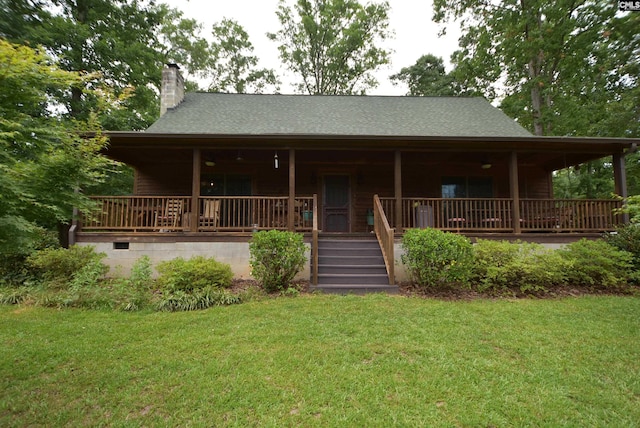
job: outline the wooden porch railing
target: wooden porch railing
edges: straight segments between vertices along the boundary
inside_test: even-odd
[[[180,231],[187,230],[186,221],[183,214],[191,211],[191,197],[155,197],[109,196],[107,197],[95,197],[91,198],[96,202],[96,210],[91,213],[82,213],[81,218],[81,229],[87,231],[99,230],[110,231],[131,231],[136,232],[168,230]]]
[[[519,222],[522,232],[598,232],[614,230],[622,221],[621,216],[614,214],[615,209],[621,208],[621,202],[617,200],[547,199],[520,199],[520,219],[514,219],[512,199],[494,198],[490,199],[472,198],[403,198],[402,203],[402,228],[429,227],[452,231],[509,232],[514,230],[515,222]],[[381,205],[390,223],[395,225],[395,198],[380,198]]]
[[[290,212],[293,217],[294,231],[313,232],[313,214],[317,209],[317,200],[312,196],[296,197],[291,211],[288,196],[233,196],[199,197],[197,206],[199,222],[196,228],[191,226],[192,201],[190,196],[111,196],[107,197],[95,197],[96,211],[81,216],[80,229],[85,231],[128,232],[247,232],[272,229],[287,230]],[[518,221],[522,232],[598,232],[614,230],[624,220],[613,212],[623,204],[619,200],[545,199],[520,199],[520,219],[513,219],[513,203],[511,199],[490,199],[472,198],[458,199],[436,198],[402,198],[402,229],[418,227],[432,227],[444,230],[463,232],[511,232]],[[377,198],[390,225],[395,225],[395,198]]]
[[[395,231],[389,225],[380,199],[378,195],[374,195],[374,230],[381,247],[389,279],[389,285],[395,285],[394,260],[394,240]]]
[[[550,200],[522,199],[520,204],[521,216],[521,226],[523,231],[569,231],[592,232],[610,231],[623,222],[622,216],[614,213],[618,209],[622,207],[622,202],[618,200],[570,200],[566,199]]]
[[[96,212],[81,215],[81,228],[85,231],[119,231],[142,232],[148,231],[235,232],[275,229],[285,230],[288,228],[289,200],[286,196],[234,196],[199,197],[197,209],[199,221],[197,227],[191,227],[192,210],[191,197],[186,196],[154,197],[113,196],[115,197],[94,197],[96,204]],[[312,231],[312,214],[316,204],[314,197],[296,197],[291,211],[294,221],[295,231]]]

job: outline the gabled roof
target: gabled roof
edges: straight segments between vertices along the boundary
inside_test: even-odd
[[[485,137],[526,137],[532,135],[516,122],[482,98],[446,97],[341,96],[274,95],[225,94],[214,93],[187,93],[182,103],[165,114],[146,131],[155,134],[275,135],[326,136],[403,136],[410,137],[433,136]]]

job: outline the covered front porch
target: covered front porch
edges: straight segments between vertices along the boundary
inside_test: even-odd
[[[632,142],[618,139],[574,139],[534,137],[500,138],[479,137],[361,138],[246,136],[219,138],[191,134],[177,135],[138,133],[114,133],[110,138],[109,156],[134,167],[136,173],[133,194],[128,196],[95,196],[96,211],[82,215],[74,231],[86,237],[96,233],[154,234],[160,236],[179,234],[221,237],[248,234],[260,230],[278,229],[310,233],[315,230],[331,233],[367,233],[373,230],[374,196],[380,199],[381,212],[396,235],[411,227],[429,227],[463,233],[506,233],[515,235],[546,232],[589,233],[610,231],[627,219],[617,212],[627,194],[624,161],[626,152],[632,148]],[[553,194],[553,171],[610,155],[616,199],[554,199]]]
[[[97,246],[114,266],[129,267],[142,255],[150,255],[153,262],[202,254],[230,264],[236,277],[249,277],[249,240],[255,231],[276,229],[304,233],[310,255],[303,277],[318,281],[318,240],[324,235],[362,236],[374,234],[379,241],[391,284],[403,275],[394,271],[400,255],[399,238],[406,229],[430,227],[476,237],[529,240],[555,244],[611,231],[627,220],[618,211],[627,192],[623,158],[633,143],[625,140],[572,140],[523,137],[504,139],[485,137],[358,138],[259,136],[217,137],[187,134],[116,133],[111,135],[108,155],[135,168],[134,194],[125,196],[94,196],[96,210],[81,214],[70,232],[70,242]],[[554,199],[552,188],[552,171],[611,155],[617,199]]]

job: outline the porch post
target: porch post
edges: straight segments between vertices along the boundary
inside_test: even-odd
[[[615,193],[621,197],[624,201],[628,196],[627,182],[626,177],[625,162],[625,158],[623,153],[614,153],[613,156],[614,180],[614,189]],[[622,214],[622,222],[625,224],[629,223],[630,218],[628,213]]]
[[[296,192],[295,189],[295,180],[296,176],[295,171],[295,150],[290,148],[289,153],[289,188],[288,215],[288,231],[294,231],[295,227],[295,196]]]
[[[518,163],[517,152],[514,151],[510,153],[509,164],[510,194],[513,203],[512,212],[513,228],[515,234],[521,234],[521,226],[520,221],[521,217],[520,208],[519,183],[518,174]]]
[[[189,223],[190,225],[189,229],[193,232],[198,232],[199,217],[200,178],[201,172],[201,150],[198,148],[194,148],[193,151],[192,186],[191,207]]]
[[[396,150],[395,153],[394,176],[395,210],[395,226],[397,232],[403,232],[402,215],[402,158],[400,150]]]

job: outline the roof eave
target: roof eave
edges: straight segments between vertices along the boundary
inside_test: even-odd
[[[450,145],[465,145],[469,143],[487,143],[498,144],[504,148],[514,149],[555,148],[573,146],[616,147],[620,150],[628,150],[636,147],[640,142],[639,138],[593,137],[537,136],[454,136],[429,135],[425,136],[409,135],[345,135],[323,134],[210,134],[178,133],[174,134],[141,132],[106,132],[113,144],[154,145],[160,146],[177,144],[186,146],[203,144],[215,140],[219,142],[227,142],[231,145],[240,141],[249,145],[264,146],[266,142],[278,142],[282,145],[285,141],[289,147],[310,148],[316,148],[315,142],[323,142],[322,147],[331,148],[331,141],[341,142],[348,141],[353,143],[353,148],[363,147],[374,142],[384,142],[390,147],[403,148],[416,148],[419,143],[446,143]],[[296,141],[301,144],[289,144]]]

